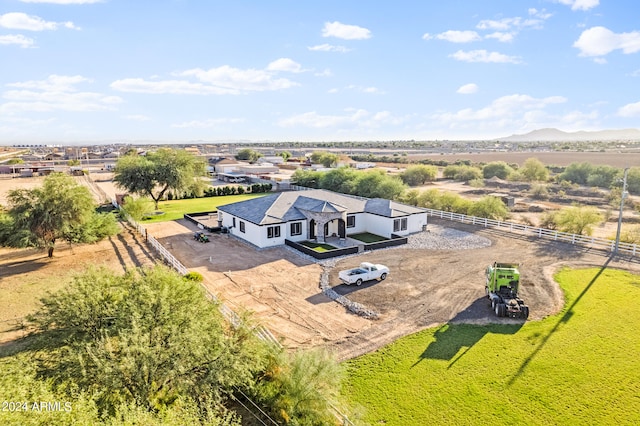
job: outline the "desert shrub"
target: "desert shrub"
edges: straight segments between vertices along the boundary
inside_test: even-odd
[[[188,280],[186,281],[199,282],[197,283],[203,282],[204,279],[202,274],[196,271],[191,271],[189,272],[183,276],[183,279]]]
[[[549,194],[548,187],[545,185],[539,184],[535,184],[531,186],[530,193],[531,197],[535,199],[547,199],[549,198]]]
[[[481,188],[485,187],[485,183],[483,179],[474,179],[468,182],[468,184],[472,187],[477,188]]]

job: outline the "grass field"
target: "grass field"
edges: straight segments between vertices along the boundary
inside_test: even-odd
[[[247,194],[222,196],[199,198],[164,201],[159,203],[159,208],[157,208],[165,214],[155,216],[149,219],[142,219],[141,224],[160,222],[181,219],[185,213],[194,213],[211,211],[216,210],[218,206],[247,200],[253,198],[268,195],[262,194]]]
[[[401,425],[518,424],[535,425],[640,424],[640,334],[638,328],[640,313],[637,302],[640,297],[640,277],[623,271],[603,269],[562,270],[555,276],[565,292],[566,305],[561,313],[538,322],[529,322],[523,325],[446,325],[412,335],[376,352],[348,362],[346,379],[342,392],[354,405],[365,407],[364,420],[369,424]]]
[[[386,238],[378,235],[366,232],[365,233],[361,233],[357,234],[349,235],[349,237],[363,242],[366,243],[372,243],[389,240]]]
[[[305,241],[300,243],[300,244],[312,249],[318,252],[326,252],[332,250],[336,250],[336,247],[327,244]]]

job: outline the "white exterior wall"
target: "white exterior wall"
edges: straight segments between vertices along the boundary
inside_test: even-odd
[[[218,217],[222,216],[222,226],[229,228],[229,233],[239,237],[257,246],[262,247],[260,244],[260,226],[254,224],[236,217],[235,218],[235,227],[233,227],[233,222],[234,216],[225,212],[218,210]],[[240,221],[243,221],[245,225],[245,233],[240,232]]]
[[[422,212],[424,213],[414,214],[408,217],[407,231],[399,232],[395,234],[402,235],[406,235],[408,234],[422,231],[423,226],[427,224],[427,212]]]
[[[367,213],[366,216],[366,223],[367,227],[365,231],[378,235],[389,238],[393,232],[393,219],[385,217]]]
[[[347,236],[351,234],[363,233],[368,231],[367,224],[367,220],[368,214],[362,213],[357,213],[359,214],[354,214],[355,218],[355,227],[350,228],[346,227],[346,232]],[[347,216],[352,216],[348,214]],[[346,222],[345,225],[346,226]]]
[[[259,239],[258,237],[259,244],[256,244],[260,247],[269,247],[273,246],[284,245],[287,237],[287,229],[285,228],[289,225],[286,223],[279,223],[281,224],[264,225],[256,227],[259,228]],[[268,227],[272,226],[280,226],[280,237],[274,238],[268,238]]]
[[[306,220],[297,221],[289,222],[283,225],[285,229],[286,238],[292,241],[297,241],[295,242],[303,241],[307,240],[308,232],[308,221]],[[296,222],[301,223],[301,229],[302,233],[299,235],[291,235],[291,228],[290,224]]]

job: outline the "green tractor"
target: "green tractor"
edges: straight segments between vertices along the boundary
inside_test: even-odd
[[[506,317],[527,319],[529,315],[529,308],[518,296],[520,278],[519,265],[510,263],[501,263],[495,262],[486,268],[486,284],[485,289],[493,310],[498,317]]]

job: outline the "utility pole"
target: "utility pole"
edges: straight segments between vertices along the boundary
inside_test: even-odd
[[[623,180],[623,185],[621,195],[619,214],[617,229],[615,244],[614,250],[614,254],[617,254],[619,246],[621,230],[623,211],[625,198],[628,196],[627,189],[627,177],[629,169],[628,167],[624,169]]]

